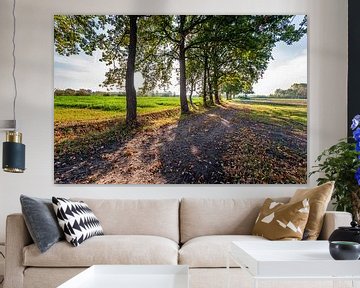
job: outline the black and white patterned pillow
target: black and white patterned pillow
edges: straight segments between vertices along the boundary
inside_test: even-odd
[[[52,197],[53,206],[60,226],[63,230],[67,241],[75,246],[78,246],[87,239],[99,235],[104,235],[103,230],[101,226],[99,221],[91,210],[86,203],[82,202],[75,202],[64,198]]]

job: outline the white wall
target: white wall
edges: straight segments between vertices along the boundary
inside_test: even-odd
[[[0,242],[5,240],[5,219],[7,214],[20,211],[19,198],[20,193],[40,197],[49,197],[53,195],[101,198],[147,198],[190,197],[247,197],[284,196],[291,195],[298,186],[292,185],[121,185],[53,185],[53,14],[137,14],[253,14],[308,14],[309,18],[309,105],[309,165],[313,165],[313,161],[322,149],[346,136],[346,104],[347,38],[347,0],[238,0],[142,0],[60,0],[18,0],[17,11],[17,76],[19,92],[18,105],[18,116],[19,128],[23,133],[27,151],[27,171],[22,176],[0,172]],[[11,0],[0,0],[0,119],[11,119],[11,103],[13,92],[11,73],[11,34],[12,30]],[[314,185],[313,179],[308,185]],[[3,133],[0,139],[4,139]]]

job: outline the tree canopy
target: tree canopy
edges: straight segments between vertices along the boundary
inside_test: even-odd
[[[136,122],[136,93],[134,85],[134,72],[140,72],[145,80],[141,92],[146,93],[158,87],[170,85],[174,72],[178,79],[180,87],[180,105],[182,113],[189,113],[187,96],[191,99],[192,93],[202,94],[204,105],[220,103],[222,93],[233,95],[240,93],[251,93],[253,85],[261,78],[272,56],[272,50],[277,42],[282,41],[290,45],[300,39],[307,32],[307,20],[305,16],[299,25],[294,23],[294,15],[240,15],[236,16],[216,15],[108,15],[101,16],[88,15],[56,15],[54,27],[55,51],[61,55],[67,56],[83,52],[90,55],[98,48],[102,51],[101,59],[108,67],[102,86],[111,89],[125,89],[127,100],[127,123],[131,125]],[[303,86],[291,87],[297,93],[303,93]],[[281,94],[279,89],[277,96]]]
[[[276,89],[274,93],[270,95],[270,97],[285,98],[293,98],[306,99],[307,97],[307,84],[305,83],[293,83],[289,89],[282,90],[284,89]]]

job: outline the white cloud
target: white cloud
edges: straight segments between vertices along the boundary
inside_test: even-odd
[[[287,89],[294,83],[307,83],[307,54],[305,49],[300,54],[291,59],[287,60],[278,59],[276,60],[271,60],[269,65],[262,78],[255,84],[253,88],[255,95],[268,95],[274,92],[277,88],[283,89]]]
[[[101,51],[98,50],[93,53],[93,56],[89,56],[83,53],[77,55],[65,56],[61,56],[55,53],[54,62],[54,88],[64,89],[69,88],[78,89],[83,88],[95,90],[103,90],[105,89],[100,89],[99,85],[104,81],[107,68],[104,63],[99,61],[101,57]]]
[[[263,76],[254,86],[253,89],[256,95],[268,95],[272,93],[277,89],[287,89],[294,83],[307,83],[307,35],[304,35],[300,40],[289,45],[283,42],[278,42],[272,52],[273,60],[270,60],[268,67]],[[298,21],[303,18],[299,16],[297,20]]]
[[[78,55],[62,56],[55,54],[54,61],[54,88],[63,89],[69,88],[76,89],[82,89],[80,88],[90,89],[94,91],[104,91],[107,89],[99,86],[105,79],[105,73],[109,70],[105,63],[99,61],[102,52],[100,50],[96,50],[91,57],[83,53]],[[135,75],[135,88],[137,89],[143,85],[143,78],[140,73],[136,72]]]

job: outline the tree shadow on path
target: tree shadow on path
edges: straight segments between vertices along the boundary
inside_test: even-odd
[[[294,130],[292,126],[287,124],[279,125],[274,122],[267,123],[250,118],[248,112],[234,105],[223,105],[212,109],[203,114],[193,115],[180,120],[177,127],[173,129],[173,137],[165,139],[161,151],[162,174],[167,183],[186,184],[198,183],[205,184],[225,183],[234,184],[305,184],[307,180],[306,132],[300,136]]]
[[[110,142],[103,146],[94,146],[90,153],[81,153],[74,155],[68,155],[56,163],[55,171],[56,183],[67,183],[128,184],[218,184],[223,183],[238,184],[283,184],[306,183],[307,179],[306,174],[306,131],[295,131],[291,125],[277,123],[273,121],[262,122],[251,117],[251,112],[236,105],[224,105],[211,108],[201,113],[196,113],[181,117],[175,124],[163,125],[158,128],[144,130],[140,129],[121,141]]]
[[[165,139],[160,151],[162,167],[161,172],[167,183],[185,184],[196,183],[202,184],[207,183],[207,184],[224,183],[224,172],[222,164],[222,156],[227,150],[229,143],[226,136],[233,133],[235,128],[233,123],[238,111],[220,106],[210,110],[205,113],[187,116],[181,119],[173,130],[171,139]]]

